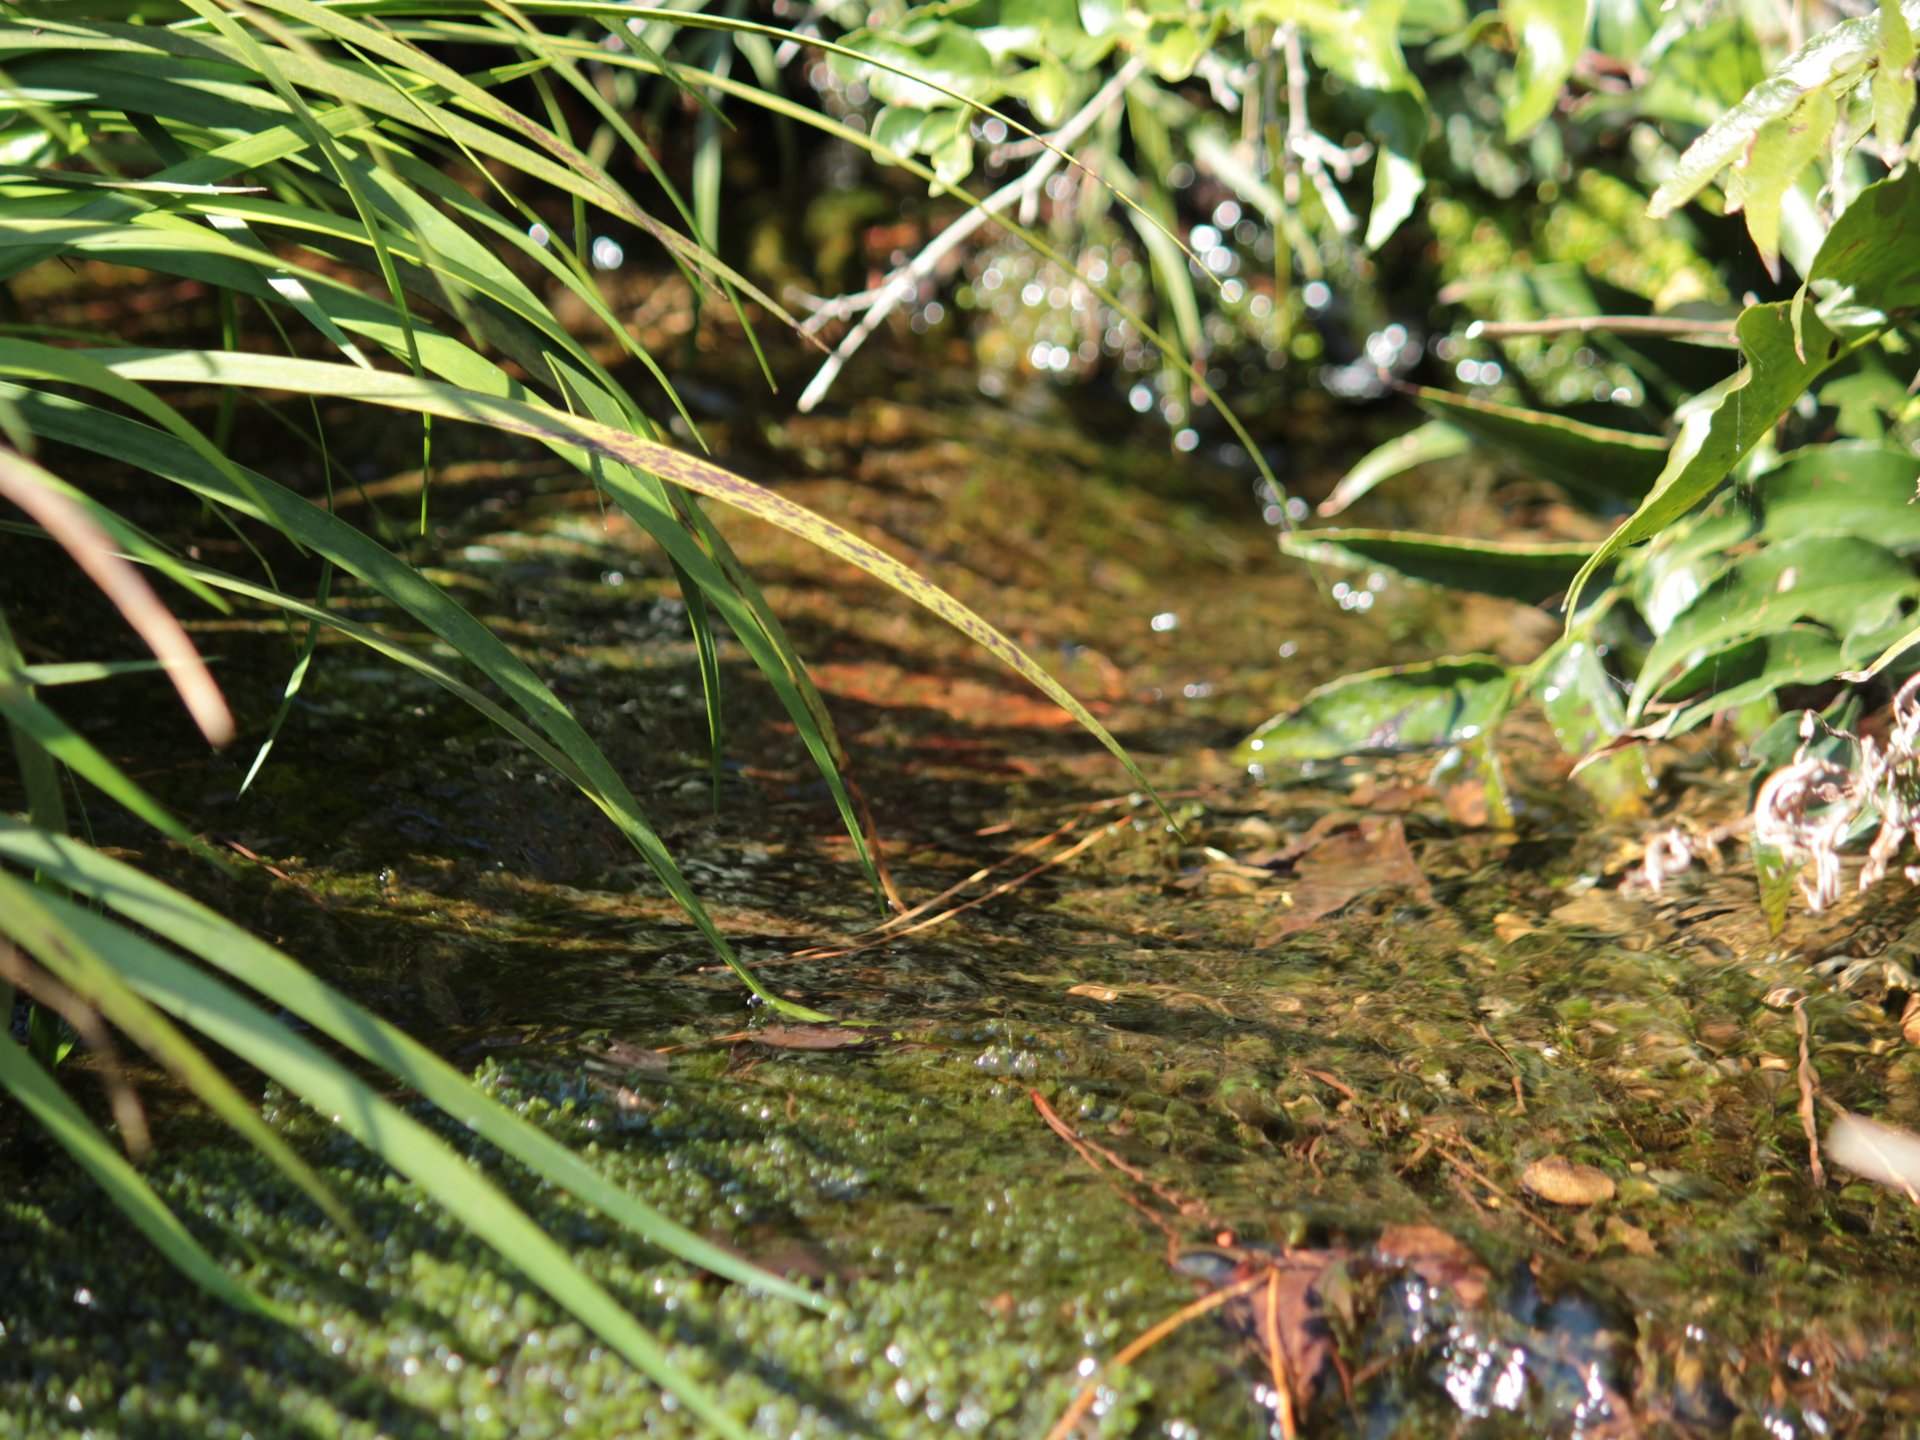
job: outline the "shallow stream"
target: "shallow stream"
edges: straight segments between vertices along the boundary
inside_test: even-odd
[[[1911,1127],[1920,1121],[1920,1065],[1879,980],[1839,987],[1836,960],[1902,961],[1911,906],[1766,932],[1748,874],[1685,877],[1658,899],[1621,890],[1648,822],[1597,818],[1543,731],[1523,721],[1505,744],[1518,818],[1497,826],[1415,756],[1256,787],[1227,754],[1251,726],[1336,673],[1452,648],[1529,643],[1527,623],[1382,586],[1343,607],[1276,551],[1246,480],[1070,415],[1043,394],[997,405],[913,383],[831,418],[767,422],[730,407],[709,420],[720,458],[872,536],[1002,625],[1074,689],[1141,759],[1180,825],[1177,834],[1088,736],[936,620],[782,536],[727,523],[828,696],[905,902],[965,912],[891,939],[818,779],[737,647],[724,646],[729,757],[714,815],[695,655],[663,565],[568,472],[476,453],[438,475],[434,573],[518,643],[620,764],[721,922],[775,990],[875,1029],[803,1033],[756,1010],[591,808],[454,705],[341,647],[323,655],[257,791],[233,798],[247,756],[146,778],[198,828],[246,846],[263,868],[209,897],[448,1053],[653,1204],[831,1298],[818,1316],[701,1278],[509,1172],[509,1187],[759,1432],[771,1436],[1045,1435],[1091,1381],[1086,1432],[1112,1436],[1756,1434],[1886,1433],[1920,1423],[1920,1213],[1905,1197],[1835,1174],[1815,1186],[1799,1107],[1802,1042],[1824,1098]],[[0,1432],[40,1436],[672,1436],[694,1428],[579,1326],[328,1127],[270,1091],[267,1111],[363,1215],[373,1245],[355,1250],[260,1162],[175,1119],[150,1169],[157,1186],[234,1272],[297,1310],[300,1328],[277,1333],[195,1294],[46,1146],[9,1125],[0,1220]],[[282,637],[243,626],[218,637],[243,712],[270,716],[288,660]],[[1677,754],[1652,805],[1739,806],[1746,780]],[[1542,1160],[1604,1175],[1612,1195],[1559,1205],[1534,1192]],[[1115,1353],[1198,1298],[1235,1291],[1116,1371]],[[417,477],[375,475],[360,503],[408,511]],[[95,717],[95,734],[135,754],[137,705]]]

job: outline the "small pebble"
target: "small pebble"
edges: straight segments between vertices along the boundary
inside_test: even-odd
[[[1575,1207],[1585,1207],[1611,1200],[1617,1191],[1613,1180],[1604,1172],[1594,1167],[1575,1163],[1559,1156],[1549,1156],[1531,1163],[1522,1174],[1521,1183],[1531,1193],[1554,1204]]]

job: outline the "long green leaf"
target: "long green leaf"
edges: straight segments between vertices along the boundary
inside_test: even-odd
[[[1510,456],[1539,474],[1583,494],[1639,500],[1659,475],[1667,444],[1657,437],[1598,426],[1539,411],[1535,411],[1418,386],[1410,392],[1425,411],[1437,419]]]
[[[1384,481],[1427,462],[1451,457],[1465,452],[1471,445],[1470,437],[1457,427],[1442,420],[1431,420],[1380,445],[1356,462],[1317,509],[1319,515],[1329,518],[1342,512]]]
[[[1844,642],[1849,636],[1874,632],[1900,617],[1902,604],[1920,595],[1920,586],[1905,563],[1887,549],[1861,537],[1808,536],[1773,544],[1739,562],[1703,591],[1649,650],[1636,682],[1630,717],[1636,722],[1692,658],[1808,619],[1826,626]]]
[[[258,474],[249,474],[260,509],[172,437],[73,401],[0,384],[0,397],[12,398],[42,433],[145,467],[219,503],[268,519],[414,616],[503,689],[552,741],[552,748],[478,694],[439,671],[433,677],[553,763],[608,815],[635,846],[713,946],[757,996],[787,1013],[817,1018],[819,1014],[772,994],[744,967],[652,830],[625,783],[575,718],[517,656],[446,593],[357,530]],[[724,583],[709,593],[768,674],[825,769],[834,758],[776,655],[762,654],[753,615]],[[272,591],[205,571],[205,580],[355,635],[361,642],[381,648],[379,637]],[[687,532],[669,524],[661,531],[675,560],[712,569],[714,564]],[[627,497],[630,512],[646,515],[645,498],[621,480],[626,467],[608,467],[601,477]],[[412,664],[407,652],[397,647],[385,653]]]
[[[1575,581],[1566,603],[1571,610],[1590,577],[1627,547],[1653,536],[1705,498],[1818,378],[1854,348],[1871,339],[1871,329],[1833,330],[1814,306],[1783,302],[1749,307],[1738,320],[1735,334],[1748,363],[1744,370],[1702,398],[1687,417],[1656,483],[1633,515],[1610,535]],[[1920,172],[1911,166],[1902,174],[1867,187],[1833,226],[1809,268],[1808,286],[1836,287],[1833,302],[1876,317],[1920,303],[1920,282],[1908,256],[1920,231]]]
[[[101,937],[90,930],[85,934],[62,921],[71,908],[0,869],[0,928],[42,965],[162,1065],[226,1124],[304,1191],[326,1215],[350,1235],[363,1239],[356,1221],[334,1193],[244,1099],[229,1079],[180,1031],[123,983],[116,960],[129,937],[118,931],[116,943],[95,944]]]
[[[785,530],[860,568],[949,623],[1047,695],[1103,744],[1142,786],[1149,784],[1135,762],[1090,712],[1008,637],[924,577],[869,543],[788,499],[685,452],[526,400],[485,394],[389,373],[369,373],[323,362],[234,352],[103,350],[96,355],[115,374],[130,381],[234,385],[326,395],[480,424],[562,448],[582,450],[654,474],[666,481],[720,501]]]
[[[0,1087],[12,1094],[70,1156],[91,1174],[112,1203],[184,1274],[200,1288],[233,1305],[284,1323],[287,1318],[272,1304],[235,1283],[205,1251],[114,1146],[90,1121],[42,1068],[9,1035],[0,1035]]]
[[[203,852],[204,848],[180,822],[49,707],[32,695],[19,672],[0,671],[0,716],[79,777],[88,781],[105,795],[167,837]]]
[[[1355,569],[1377,566],[1424,583],[1486,594],[1527,604],[1541,604],[1562,592],[1590,554],[1589,545],[1548,542],[1482,541],[1416,533],[1358,529],[1294,531],[1280,537],[1283,552],[1308,561]]]
[[[688,1378],[625,1309],[474,1165],[337,1061],[207,973],[80,908],[51,902],[66,925],[92,943],[115,945],[115,967],[145,998],[275,1079],[410,1180],[563,1307],[595,1331],[646,1376],[679,1399],[719,1435],[749,1440],[748,1431],[703,1388]]]
[[[714,1274],[816,1309],[826,1308],[820,1298],[682,1227],[613,1184],[571,1150],[476,1090],[468,1079],[403,1032],[342,995],[281,952],[156,879],[66,837],[50,835],[0,815],[0,853],[55,880],[78,897],[100,903],[230,975],[407,1085],[487,1141],[649,1242]]]
[[[1570,610],[1591,578],[1629,546],[1655,535],[1706,497],[1772,428],[1813,381],[1843,355],[1848,345],[1815,315],[1805,316],[1801,333],[1806,344],[1805,359],[1797,354],[1789,304],[1750,306],[1737,323],[1736,334],[1749,365],[1713,393],[1713,402],[1689,414],[1660,474],[1638,509],[1607,538],[1575,579],[1565,606]]]

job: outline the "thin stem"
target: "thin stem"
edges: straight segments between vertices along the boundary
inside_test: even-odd
[[[1296,206],[1300,197],[1293,159],[1312,184],[1333,227],[1342,237],[1352,234],[1358,225],[1327,169],[1324,158],[1329,145],[1311,129],[1307,105],[1308,75],[1299,26],[1290,24],[1281,28],[1281,41],[1286,64],[1288,154],[1290,158],[1287,176],[1293,187],[1287,198],[1289,206]]]
[[[1682,337],[1700,337],[1714,341],[1731,340],[1735,323],[1732,319],[1704,319],[1656,316],[1602,315],[1557,317],[1530,321],[1474,321],[1463,333],[1468,340],[1571,334],[1616,333]]]
[[[1146,67],[1144,59],[1136,56],[1114,74],[1075,115],[1047,139],[1052,147],[1024,173],[987,197],[968,213],[948,226],[914,257],[863,297],[844,297],[842,301],[822,307],[816,318],[851,309],[856,298],[865,300],[865,314],[836,347],[797,401],[797,409],[804,414],[818,405],[853,355],[900,304],[916,295],[922,281],[932,274],[947,256],[997,214],[1039,193],[1040,189],[1065,160],[1063,151],[1078,140]]]

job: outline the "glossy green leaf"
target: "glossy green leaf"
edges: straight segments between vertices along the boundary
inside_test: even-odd
[[[1510,706],[1514,681],[1507,667],[1491,656],[1448,657],[1430,663],[1367,671],[1343,677],[1313,690],[1300,705],[1265,722],[1235,750],[1235,760],[1274,780],[1298,764],[1359,756],[1427,751],[1468,743],[1491,732]]]
[[[1708,587],[1651,647],[1636,682],[1631,714],[1636,721],[1681,671],[1705,655],[1738,641],[1783,630],[1796,621],[1811,621],[1827,627],[1843,641],[1850,634],[1875,630],[1898,618],[1920,593],[1920,582],[1901,559],[1885,548],[1860,538],[1815,536],[1779,542],[1744,558]]]
[[[1371,250],[1385,244],[1412,212],[1427,183],[1420,156],[1428,128],[1428,110],[1424,101],[1411,93],[1397,92],[1377,97],[1367,110],[1367,128],[1375,138],[1378,150],[1374,173],[1373,196],[1363,243]]]
[[[1703,590],[1728,569],[1737,557],[1739,547],[1751,537],[1756,525],[1755,512],[1743,497],[1724,491],[1705,506],[1667,527],[1658,543],[1633,553],[1622,565],[1630,577],[1629,594],[1636,609],[1656,636],[1667,631]]]
[[[1281,538],[1281,550],[1297,558],[1352,569],[1381,568],[1423,583],[1486,594],[1527,604],[1542,604],[1561,594],[1589,555],[1591,547],[1584,544],[1484,541],[1383,530],[1334,529],[1290,532]]]
[[[1783,541],[1807,535],[1855,535],[1902,553],[1920,549],[1920,506],[1914,503],[1920,476],[1920,457],[1888,446],[1860,443],[1839,443],[1804,447],[1790,452],[1780,464],[1753,480],[1747,499],[1759,516],[1758,535],[1770,540]]]
[[[1501,0],[1500,10],[1513,42],[1515,53],[1512,86],[1505,103],[1505,131],[1509,142],[1520,139],[1549,116],[1584,47],[1592,8],[1590,0]]]
[[[1831,85],[1859,72],[1882,48],[1881,22],[1878,13],[1846,20],[1813,36],[1688,147],[1650,200],[1648,212],[1659,218],[1682,206],[1746,151],[1767,124],[1791,115],[1809,91]],[[1920,24],[1920,0],[1901,0],[1900,11],[1910,30]]]
[[[1879,0],[1879,44],[1872,84],[1876,137],[1884,155],[1894,156],[1904,144],[1915,105],[1915,78],[1913,72],[1916,55],[1914,35],[1905,20],[1897,0]]]
[[[1385,93],[1399,91],[1421,96],[1420,85],[1407,65],[1399,41],[1399,25],[1407,0],[1348,0],[1337,22],[1315,25],[1309,29],[1314,55],[1320,65],[1358,89]]]
[[[836,68],[866,82],[873,96],[885,104],[927,110],[953,107],[949,92],[961,92],[984,104],[990,104],[1002,94],[993,57],[974,31],[963,25],[937,21],[917,23],[895,31],[867,30],[850,35],[845,43],[849,49],[895,68],[853,64],[836,59]],[[932,83],[928,85],[900,74],[901,69]]]
[[[1670,712],[1658,725],[1660,735],[1681,735],[1718,714],[1760,701],[1787,687],[1817,685],[1832,679],[1846,667],[1840,643],[1826,629],[1804,625],[1795,625],[1761,637],[1741,641],[1705,656],[1665,686],[1666,694],[1677,697],[1705,696]]]
[[[1532,689],[1564,753],[1579,760],[1621,735],[1628,725],[1618,683],[1609,673],[1592,638],[1582,635],[1565,637],[1545,660]],[[1609,815],[1643,812],[1656,780],[1640,749],[1631,748],[1591,761],[1580,768],[1576,780]]]
[[[1660,473],[1667,447],[1660,439],[1423,387],[1412,393],[1426,412],[1532,469],[1537,474],[1583,494],[1636,499],[1645,494]]]
[[[1340,513],[1383,482],[1422,464],[1459,455],[1471,448],[1472,441],[1466,433],[1445,421],[1433,419],[1375,448],[1353,466],[1317,508],[1318,515],[1329,518]]]
[[[1750,306],[1738,323],[1737,336],[1748,363],[1746,368],[1716,390],[1688,416],[1653,486],[1636,511],[1607,538],[1575,580],[1566,604],[1570,610],[1591,578],[1629,546],[1653,536],[1704,499],[1779,420],[1807,387],[1845,352],[1848,344],[1811,312],[1803,318],[1804,360],[1797,352],[1788,303]]]
[[[1920,170],[1910,164],[1901,174],[1866,187],[1834,223],[1809,276],[1809,281],[1830,292],[1833,300],[1885,314],[1920,309],[1920,266],[1912,261],[1920,246]]]
[[[1726,210],[1743,213],[1749,234],[1770,274],[1778,279],[1782,201],[1808,165],[1827,147],[1838,115],[1838,105],[1832,92],[1824,87],[1812,89],[1792,111],[1763,125],[1731,170],[1726,187]]]
[[[1852,328],[1843,335],[1829,326],[1815,307],[1784,303],[1750,306],[1737,323],[1736,336],[1747,362],[1746,368],[1697,400],[1686,417],[1658,480],[1634,514],[1609,536],[1575,582],[1568,603],[1571,608],[1588,578],[1629,546],[1656,534],[1705,498],[1815,381],[1866,337]],[[1868,186],[1832,227],[1809,269],[1809,285],[1836,292],[1832,298],[1875,316],[1920,302],[1920,275],[1910,261],[1911,245],[1920,232],[1920,176],[1911,167],[1902,175]]]

